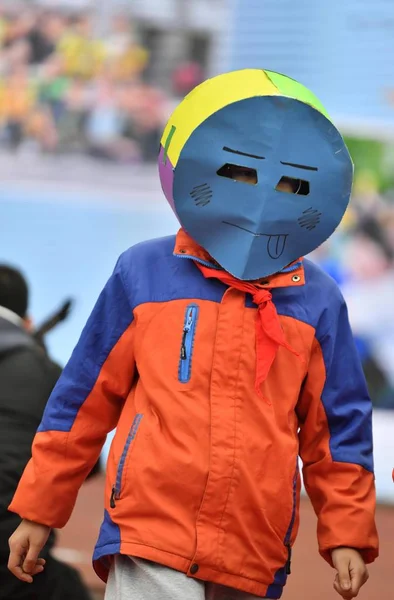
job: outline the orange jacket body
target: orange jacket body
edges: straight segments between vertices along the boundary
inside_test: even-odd
[[[155,561],[199,579],[211,581],[268,598],[280,598],[289,571],[291,550],[297,534],[300,481],[297,456],[302,457],[305,486],[318,516],[319,551],[330,562],[330,550],[342,545],[359,549],[367,563],[373,561],[379,552],[374,518],[375,496],[372,458],[371,404],[348,322],[346,306],[335,283],[307,259],[268,280],[286,340],[303,360],[281,346],[261,390],[270,403],[263,401],[254,388],[256,363],[255,334],[256,307],[249,296],[214,279],[205,279],[192,260],[207,262],[206,254],[181,231],[177,236],[138,244],[122,255],[97,303],[70,360],[51,397],[34,442],[33,453],[10,508],[22,517],[54,527],[63,527],[70,517],[80,486],[98,458],[107,433],[117,426],[107,465],[104,518],[94,555],[95,571],[106,580],[111,556],[120,552]]]

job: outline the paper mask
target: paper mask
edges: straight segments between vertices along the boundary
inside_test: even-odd
[[[272,72],[251,69],[224,74],[209,80],[194,89],[175,110],[164,132],[159,158],[159,169],[163,190],[181,225],[225,270],[241,280],[259,279],[277,272],[301,256],[314,250],[331,235],[340,222],[349,202],[353,175],[353,165],[343,140],[316,97],[302,85],[284,76]],[[242,173],[242,169],[253,176],[253,183],[231,178],[234,171]],[[291,184],[285,192],[280,184],[285,181]]]

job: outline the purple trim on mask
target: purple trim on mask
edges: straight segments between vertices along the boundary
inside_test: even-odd
[[[158,159],[159,174],[163,191],[171,207],[175,214],[176,214],[175,206],[173,196],[173,183],[174,175],[173,171],[174,169],[167,154],[166,161],[164,164],[164,147],[160,146],[159,158]]]

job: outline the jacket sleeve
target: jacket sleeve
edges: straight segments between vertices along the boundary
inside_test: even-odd
[[[349,324],[346,305],[337,287],[329,298],[330,304],[317,326],[307,374],[298,405],[300,453],[303,464],[304,484],[318,518],[318,541],[320,554],[331,564],[331,549],[342,546],[351,547],[360,551],[366,563],[372,562],[378,555],[378,540],[374,517],[375,509],[375,490],[373,469],[372,420],[372,406]]]
[[[132,310],[121,270],[121,256],[112,275],[101,293],[76,347],[49,399],[40,425],[33,441],[32,458],[27,465],[9,509],[24,518],[56,528],[64,527],[70,516],[80,487],[98,459],[108,432],[115,428],[125,399],[131,387],[135,371],[133,342],[135,327]]]

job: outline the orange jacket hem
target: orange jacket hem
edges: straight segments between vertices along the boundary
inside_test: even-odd
[[[131,556],[151,561],[184,573],[190,577],[204,581],[209,581],[221,585],[234,588],[250,594],[264,597],[271,582],[265,583],[237,575],[219,571],[206,566],[201,566],[196,574],[191,574],[190,568],[193,564],[193,560],[156,548],[133,542],[126,542],[122,541],[120,553],[124,555]],[[96,573],[105,582],[108,576],[108,569],[101,566],[100,561],[95,561],[93,565]]]

